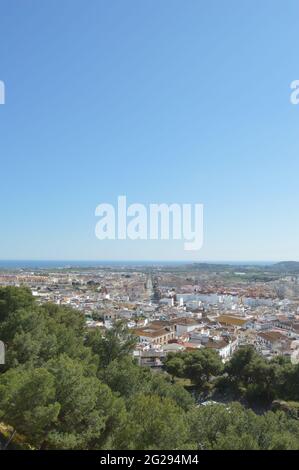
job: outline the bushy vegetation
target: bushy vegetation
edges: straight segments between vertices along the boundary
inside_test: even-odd
[[[224,368],[217,354],[207,350],[169,355],[165,365],[165,373],[156,373],[137,365],[131,355],[136,341],[124,324],[119,322],[110,330],[103,332],[99,329],[87,330],[83,315],[69,308],[50,304],[39,306],[27,288],[0,288],[0,337],[6,347],[6,364],[0,369],[0,422],[18,435],[27,447],[38,449],[250,449],[288,449],[299,448],[299,421],[280,409],[276,412],[271,411],[259,416],[237,403],[227,405],[197,406],[192,395],[181,385],[172,379],[177,376],[190,379],[198,390],[202,390],[212,383],[219,389],[228,390],[237,397],[245,396],[249,399],[260,399],[270,401],[276,397],[298,401],[298,368],[283,359],[267,363],[250,349],[239,350]]]
[[[212,376],[214,389],[233,399],[242,399],[250,405],[258,405],[269,406],[276,399],[299,401],[299,365],[293,365],[288,357],[278,356],[271,360],[267,360],[260,355],[250,345],[238,349],[224,367],[219,356],[214,350],[201,349],[190,352],[186,351],[175,354],[169,354],[164,364],[165,370],[174,377],[189,378],[197,390],[201,391],[210,386]]]

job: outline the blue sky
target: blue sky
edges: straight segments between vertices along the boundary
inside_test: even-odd
[[[298,0],[252,0],[162,0],[44,0],[0,0],[0,79],[6,84],[6,104],[0,107],[0,221],[0,259],[180,259],[209,260],[299,260],[299,183],[299,106],[290,105],[290,82],[299,78],[298,45]],[[201,251],[186,254],[177,242],[153,242],[99,241],[95,236],[95,207],[102,202],[116,203],[117,195],[127,195],[129,203],[204,203],[204,245]]]

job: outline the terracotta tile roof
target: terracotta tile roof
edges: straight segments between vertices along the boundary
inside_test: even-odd
[[[144,327],[146,328],[134,329],[133,331],[135,335],[139,336],[152,337],[152,338],[164,336],[171,333],[168,329],[162,328],[158,329],[154,329],[150,327]]]
[[[171,321],[173,324],[182,325],[198,325],[202,323],[202,321],[201,319],[197,319],[186,317],[180,317],[182,318],[178,318]]]
[[[227,342],[223,340],[217,341],[209,340],[205,345],[206,348],[214,349],[218,350],[223,348],[227,346],[228,344]]]
[[[246,324],[249,320],[248,318],[246,319],[229,315],[221,315],[216,319],[219,323],[223,324],[228,325],[242,326]]]
[[[281,340],[286,339],[286,336],[281,333],[277,331],[266,331],[268,332],[264,332],[258,333],[258,336],[266,340],[266,341],[275,342]]]

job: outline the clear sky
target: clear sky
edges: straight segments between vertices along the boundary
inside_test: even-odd
[[[82,0],[0,0],[0,79],[6,84],[6,104],[0,107],[0,259],[183,259],[184,254],[175,242],[101,242],[95,236],[95,207],[102,202],[115,203],[118,195],[127,195],[129,203],[182,202],[204,204],[205,239],[203,249],[184,258],[200,260],[299,260],[299,106],[290,105],[290,83],[299,77],[298,45],[299,0],[293,0]]]

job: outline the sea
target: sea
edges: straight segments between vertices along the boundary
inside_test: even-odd
[[[189,265],[201,263],[214,264],[219,264],[235,266],[269,266],[275,262],[271,261],[195,261],[177,261],[143,260],[0,260],[0,269],[56,269],[79,268],[88,268],[113,267],[121,267],[125,266],[129,267],[136,266],[151,266],[155,267],[162,266],[160,267],[170,266],[172,267]]]

